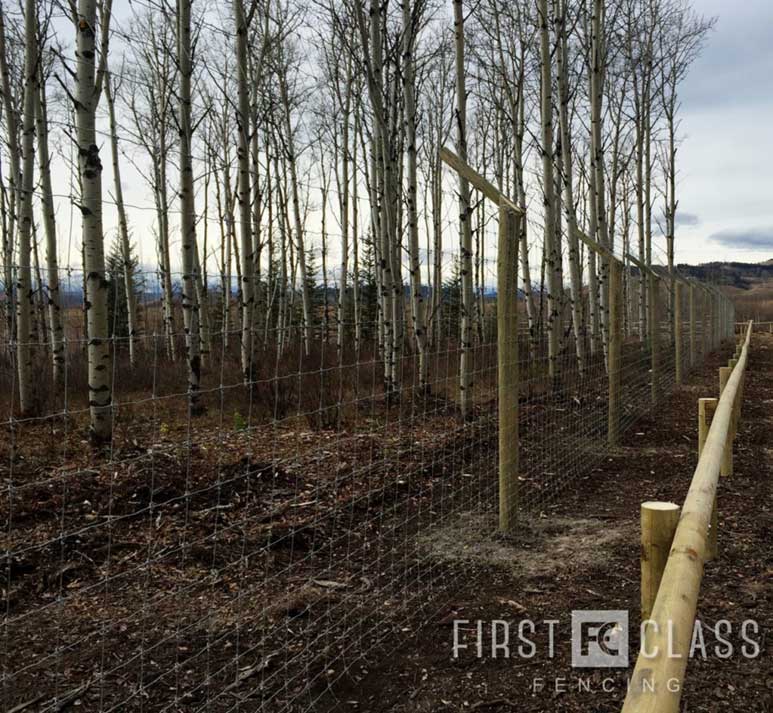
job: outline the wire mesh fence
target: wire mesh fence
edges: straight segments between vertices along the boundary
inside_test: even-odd
[[[32,350],[35,398],[32,413],[18,412],[12,309],[1,350],[3,519],[2,709],[57,710],[76,699],[89,711],[314,710],[337,680],[357,680],[376,657],[401,641],[405,619],[428,619],[443,606],[465,564],[437,557],[431,534],[466,514],[490,523],[498,498],[498,416],[516,405],[520,429],[519,514],[539,514],[594,468],[608,450],[608,315],[603,282],[596,302],[586,279],[575,297],[567,285],[553,315],[543,282],[523,286],[517,302],[520,315],[517,405],[498,403],[498,344],[497,310],[496,261],[478,249],[471,345],[461,343],[462,293],[458,271],[431,296],[425,380],[412,336],[410,296],[403,290],[397,325],[395,379],[385,387],[381,303],[375,278],[359,282],[358,312],[340,320],[333,288],[315,288],[313,335],[307,343],[297,289],[276,301],[276,283],[258,283],[251,371],[245,376],[240,360],[241,302],[229,283],[205,290],[208,331],[202,338],[202,414],[191,413],[183,364],[185,351],[180,300],[165,308],[159,275],[138,270],[140,329],[127,335],[122,292],[116,281],[111,288],[112,440],[101,450],[90,449],[86,335],[78,270],[63,270],[60,279],[65,328],[64,363],[57,381],[52,375],[45,281],[37,281]],[[706,286],[680,281],[680,300],[671,296],[671,279],[661,270],[650,275],[623,258],[621,291],[620,430],[628,429],[675,385],[678,350],[686,373],[729,333],[717,299]],[[472,357],[472,410],[465,415],[460,407],[460,360],[465,349]],[[482,215],[479,244],[495,255],[497,225]],[[572,298],[581,302],[582,329],[573,330]],[[584,343],[585,363],[578,363],[577,338]],[[128,357],[130,336],[136,342],[135,364]],[[550,330],[556,330],[558,351],[551,353]],[[598,304],[598,332],[594,334],[593,304]]]

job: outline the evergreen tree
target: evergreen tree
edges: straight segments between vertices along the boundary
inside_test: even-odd
[[[128,348],[129,329],[128,324],[128,310],[124,280],[124,264],[119,242],[115,240],[111,246],[106,261],[106,271],[108,283],[108,325],[110,337],[118,340],[117,346]],[[133,285],[136,303],[139,303],[139,297],[144,287],[144,279],[138,269],[139,264],[134,251],[134,246],[130,245],[130,258],[132,273],[135,277]]]
[[[359,288],[361,333],[363,339],[375,338],[378,315],[378,286],[375,271],[375,252],[372,240],[363,240],[364,252],[359,277]]]
[[[302,292],[308,294],[310,305],[311,324],[309,325],[312,331],[320,324],[324,302],[324,288],[318,279],[319,269],[316,256],[313,249],[309,248],[306,252],[306,278],[301,288]],[[302,300],[296,299],[294,305],[293,324],[303,324],[303,304]]]
[[[442,283],[443,321],[441,328],[441,334],[445,333],[446,336],[453,335],[459,335],[462,311],[461,309],[462,287],[462,271],[460,259],[457,256],[454,260],[453,267],[450,276]]]

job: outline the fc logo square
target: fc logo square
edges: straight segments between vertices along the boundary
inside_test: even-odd
[[[629,662],[628,639],[628,612],[624,610],[572,610],[572,668],[626,668]]]

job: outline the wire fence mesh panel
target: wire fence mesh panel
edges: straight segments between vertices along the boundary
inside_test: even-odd
[[[633,0],[605,12],[603,1],[343,2],[22,0],[0,4],[0,518],[2,524],[0,709],[7,711],[311,711],[337,710],[337,696],[427,621],[442,620],[482,541],[514,543],[570,494],[599,476],[601,460],[732,332],[735,312],[707,277],[714,268],[675,267],[674,232],[698,223],[694,214],[677,215],[680,85],[714,23],[682,3]]]
[[[307,338],[296,291],[283,306],[271,300],[274,284],[259,285],[250,373],[241,370],[240,300],[231,288],[209,283],[204,304],[210,330],[201,343],[202,374],[199,409],[193,413],[181,358],[185,351],[181,317],[178,299],[167,315],[158,274],[137,272],[140,324],[131,365],[125,301],[117,276],[111,283],[112,440],[96,452],[89,445],[85,335],[78,296],[82,277],[74,270],[63,271],[65,349],[60,378],[54,382],[42,309],[31,350],[36,373],[34,410],[18,413],[14,342],[2,344],[4,525],[3,707],[7,710],[35,699],[39,710],[56,710],[77,699],[93,710],[310,710],[338,679],[360,676],[374,658],[402,641],[407,613],[431,619],[452,595],[455,578],[464,576],[465,563],[438,556],[436,538],[460,520],[493,531],[498,500],[497,415],[517,404],[498,404],[496,282],[490,259],[479,255],[471,353],[472,410],[463,417],[460,404],[462,298],[455,250],[448,253],[451,277],[433,303],[425,354],[420,356],[410,335],[411,303],[401,298],[394,365],[384,359],[382,295],[368,278],[359,285],[358,317],[337,318],[333,294],[315,285],[313,329]],[[579,332],[573,328],[573,293],[566,287],[552,316],[545,290],[534,284],[520,292],[517,365],[519,438],[518,517],[543,513],[567,488],[587,477],[609,448],[608,300],[591,298],[587,282],[576,298],[582,318]],[[674,387],[676,376],[669,276],[626,266],[620,271],[620,430],[628,429]],[[690,283],[688,299],[680,300],[682,353],[700,362],[722,331],[708,288]],[[480,240],[495,251],[497,225],[483,213]],[[552,352],[550,330],[558,332]]]

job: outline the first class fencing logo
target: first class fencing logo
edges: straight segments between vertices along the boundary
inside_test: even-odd
[[[572,667],[577,668],[627,668],[629,661],[628,630],[628,612],[624,610],[573,610],[572,615],[572,639],[571,643]]]
[[[547,658],[556,658],[557,635],[561,622],[558,618],[539,621],[525,619],[515,622],[500,620],[491,621],[454,619],[452,656],[456,659],[474,652],[477,658],[508,658],[531,659],[544,654],[540,647],[546,648]],[[627,669],[631,663],[629,641],[629,612],[625,610],[572,610],[571,615],[571,667],[577,669]],[[761,626],[754,620],[748,619],[738,624],[722,619],[710,625],[697,618],[693,625],[687,657],[706,659],[713,656],[719,659],[728,659],[735,655],[740,645],[740,653],[744,658],[753,659],[760,655]],[[654,658],[660,655],[657,645],[648,648],[644,630],[657,631],[657,622],[648,620],[643,622],[640,629],[641,653],[645,658]],[[669,621],[661,639],[665,638],[665,655],[674,658],[681,658],[675,647],[676,636],[673,624]]]

